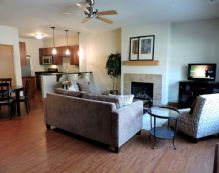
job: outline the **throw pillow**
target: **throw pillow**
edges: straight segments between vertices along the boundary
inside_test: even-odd
[[[87,84],[91,84],[90,83],[87,79],[83,78],[79,78],[77,81],[77,83]]]
[[[68,89],[71,91],[79,91],[79,87],[77,83],[75,82],[77,81],[71,81],[71,84]]]
[[[122,95],[116,96],[120,98],[121,102],[121,106],[125,106],[131,104],[133,101],[134,95],[130,94],[132,95]]]
[[[106,102],[116,103],[115,104],[117,109],[120,108],[121,102],[117,96],[100,95],[99,95],[91,93],[83,93],[81,97],[84,98],[88,99],[101,101]]]
[[[66,93],[66,96],[78,97],[82,97],[81,96],[83,92],[77,91],[69,91],[69,89]]]
[[[89,84],[82,83],[78,83],[79,89],[81,91],[89,93],[92,93],[92,91]]]
[[[66,91],[68,91],[62,88],[56,88],[55,91],[56,94],[65,95],[66,95]]]

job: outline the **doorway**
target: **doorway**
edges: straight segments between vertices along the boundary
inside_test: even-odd
[[[0,78],[12,78],[12,85],[15,85],[16,83],[14,73],[14,68],[13,51],[13,46],[11,45],[1,45],[0,43]]]

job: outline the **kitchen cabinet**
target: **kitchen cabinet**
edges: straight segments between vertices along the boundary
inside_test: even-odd
[[[59,52],[57,48],[57,55],[52,55],[52,48],[39,48],[39,59],[40,65],[44,65],[43,62],[43,56],[52,56],[53,58],[53,64],[56,65],[62,65],[63,61],[62,62],[62,57],[59,56]]]
[[[19,42],[20,57],[21,65],[26,65],[27,64],[26,57],[26,47],[25,42]]]
[[[62,65],[63,61],[63,57],[61,57],[57,55],[56,55],[54,56],[53,57],[53,64],[56,65]]]
[[[46,56],[51,55],[51,52],[49,52],[53,50],[50,48],[39,48],[39,59],[40,65],[43,65],[43,56]]]
[[[79,55],[78,57],[79,46],[71,46],[70,49],[71,54],[70,57],[70,64],[73,65],[79,65]]]
[[[78,54],[79,46],[63,46],[59,47],[56,47],[57,51],[57,55],[53,55],[52,54],[52,48],[39,48],[39,59],[40,65],[43,65],[43,56],[50,56],[52,55],[53,57],[53,64],[58,65],[62,65],[63,61],[63,57],[68,57],[70,58],[70,64],[73,65],[79,65],[79,58]],[[70,55],[68,56],[65,54],[67,48],[69,48],[70,52]]]

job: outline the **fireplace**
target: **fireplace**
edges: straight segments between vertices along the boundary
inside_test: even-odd
[[[153,103],[153,83],[137,82],[131,82],[131,94],[134,94],[134,98],[137,99],[143,100],[145,105],[151,106]]]
[[[152,95],[148,95],[152,97],[153,105],[159,105],[161,104],[162,88],[162,75],[156,74],[141,74],[129,73],[125,73],[124,76],[124,87],[123,94],[130,94],[132,93],[131,89],[132,91],[132,82],[143,83],[149,83],[153,84],[152,91]]]

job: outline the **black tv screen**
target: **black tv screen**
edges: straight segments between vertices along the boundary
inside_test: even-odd
[[[188,80],[200,80],[211,81],[215,81],[216,77],[216,64],[188,64]]]

